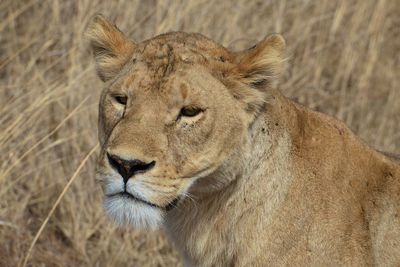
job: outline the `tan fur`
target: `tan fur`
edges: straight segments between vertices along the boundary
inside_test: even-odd
[[[106,81],[100,103],[99,134],[102,150],[99,159],[98,174],[106,194],[122,191],[122,177],[107,163],[106,152],[128,159],[139,159],[144,162],[155,161],[155,168],[129,178],[128,189],[134,195],[160,207],[155,208],[134,200],[120,198],[116,200],[106,198],[106,209],[118,223],[130,223],[137,227],[163,227],[176,247],[181,253],[187,266],[372,266],[400,266],[400,163],[367,146],[341,122],[329,116],[312,111],[287,99],[275,88],[284,60],[284,41],[278,34],[267,37],[253,48],[240,52],[232,52],[199,34],[168,33],[140,43],[130,41],[104,18],[97,16],[88,29],[100,77]],[[179,117],[180,109],[193,105],[204,111],[193,117]],[[179,202],[170,212],[162,208],[179,196]],[[115,95],[128,97],[126,106],[117,102]],[[100,43],[102,53],[96,53]]]

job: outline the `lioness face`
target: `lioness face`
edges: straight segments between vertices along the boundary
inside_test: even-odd
[[[265,100],[264,92],[258,88],[252,88],[267,82],[264,78],[260,83],[260,73],[256,74],[258,80],[251,80],[251,74],[245,76],[244,72],[255,71],[249,69],[254,61],[254,52],[243,55],[234,55],[221,46],[199,35],[176,33],[166,34],[138,44],[128,40],[116,28],[101,17],[96,17],[90,27],[89,31],[100,77],[105,83],[99,106],[99,137],[102,148],[98,163],[98,176],[105,194],[105,209],[117,222],[132,224],[139,227],[157,227],[163,220],[163,216],[170,210],[176,207],[189,193],[190,188],[196,187],[196,181],[213,174],[246,139],[248,126]],[[212,190],[214,185],[223,183],[217,178],[202,190]],[[245,64],[248,57],[252,62]]]
[[[101,99],[100,110],[100,137],[102,145],[99,171],[106,197],[106,209],[119,221],[127,221],[136,223],[153,225],[160,221],[163,213],[174,207],[179,199],[185,195],[188,189],[196,180],[213,172],[242,139],[245,127],[241,112],[237,107],[235,101],[224,86],[205,70],[196,66],[187,65],[177,66],[177,71],[167,77],[159,78],[140,60],[136,60],[127,73],[115,80],[110,86],[105,88]]]

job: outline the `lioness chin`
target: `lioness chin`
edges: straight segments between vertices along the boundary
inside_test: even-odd
[[[271,35],[250,49],[239,52],[232,52],[202,35],[179,32],[167,33],[139,43],[130,40],[112,24],[98,14],[88,26],[87,33],[94,55],[98,75],[104,83],[99,109],[99,138],[102,148],[98,162],[98,176],[105,194],[105,209],[118,224],[130,224],[137,228],[157,228],[162,226],[182,255],[187,266],[308,266],[369,265],[400,266],[400,164],[393,158],[387,157],[364,144],[342,122],[323,114],[312,111],[291,101],[282,95],[277,88],[277,81],[283,68],[285,43],[281,35]]]

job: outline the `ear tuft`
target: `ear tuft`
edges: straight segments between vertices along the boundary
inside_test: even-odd
[[[285,52],[285,42],[282,36],[278,34],[274,34],[267,37],[256,45],[249,49],[238,54],[237,62],[242,81],[255,89],[263,89],[269,87],[275,87],[279,77],[283,70],[285,58],[284,56]]]
[[[109,22],[102,15],[98,14],[91,19],[85,34],[89,41],[93,52],[96,63],[96,67],[98,75],[102,81],[106,81],[116,76],[131,57],[136,45],[130,40],[114,25]]]

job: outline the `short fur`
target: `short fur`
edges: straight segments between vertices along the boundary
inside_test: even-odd
[[[178,32],[164,34],[140,43],[128,40],[120,31],[101,16],[95,16],[87,31],[93,48],[99,76],[105,83],[100,103],[99,120],[99,135],[102,151],[99,157],[98,175],[106,195],[105,205],[108,213],[119,223],[128,223],[138,227],[163,227],[182,255],[187,266],[336,266],[340,265],[363,266],[400,266],[400,167],[397,161],[367,146],[341,122],[329,116],[310,110],[287,99],[276,88],[284,59],[284,41],[280,35],[272,35],[246,51],[232,52],[201,35]],[[147,172],[135,175],[128,180],[126,187],[127,192],[157,206],[153,206],[116,194],[124,190],[122,178],[107,161],[106,152],[129,160],[138,159],[144,162],[156,161],[155,166]],[[194,116],[182,116],[182,107],[194,107],[202,111]],[[121,96],[126,97],[126,104],[117,99]],[[172,204],[176,206],[170,210],[165,208]]]

